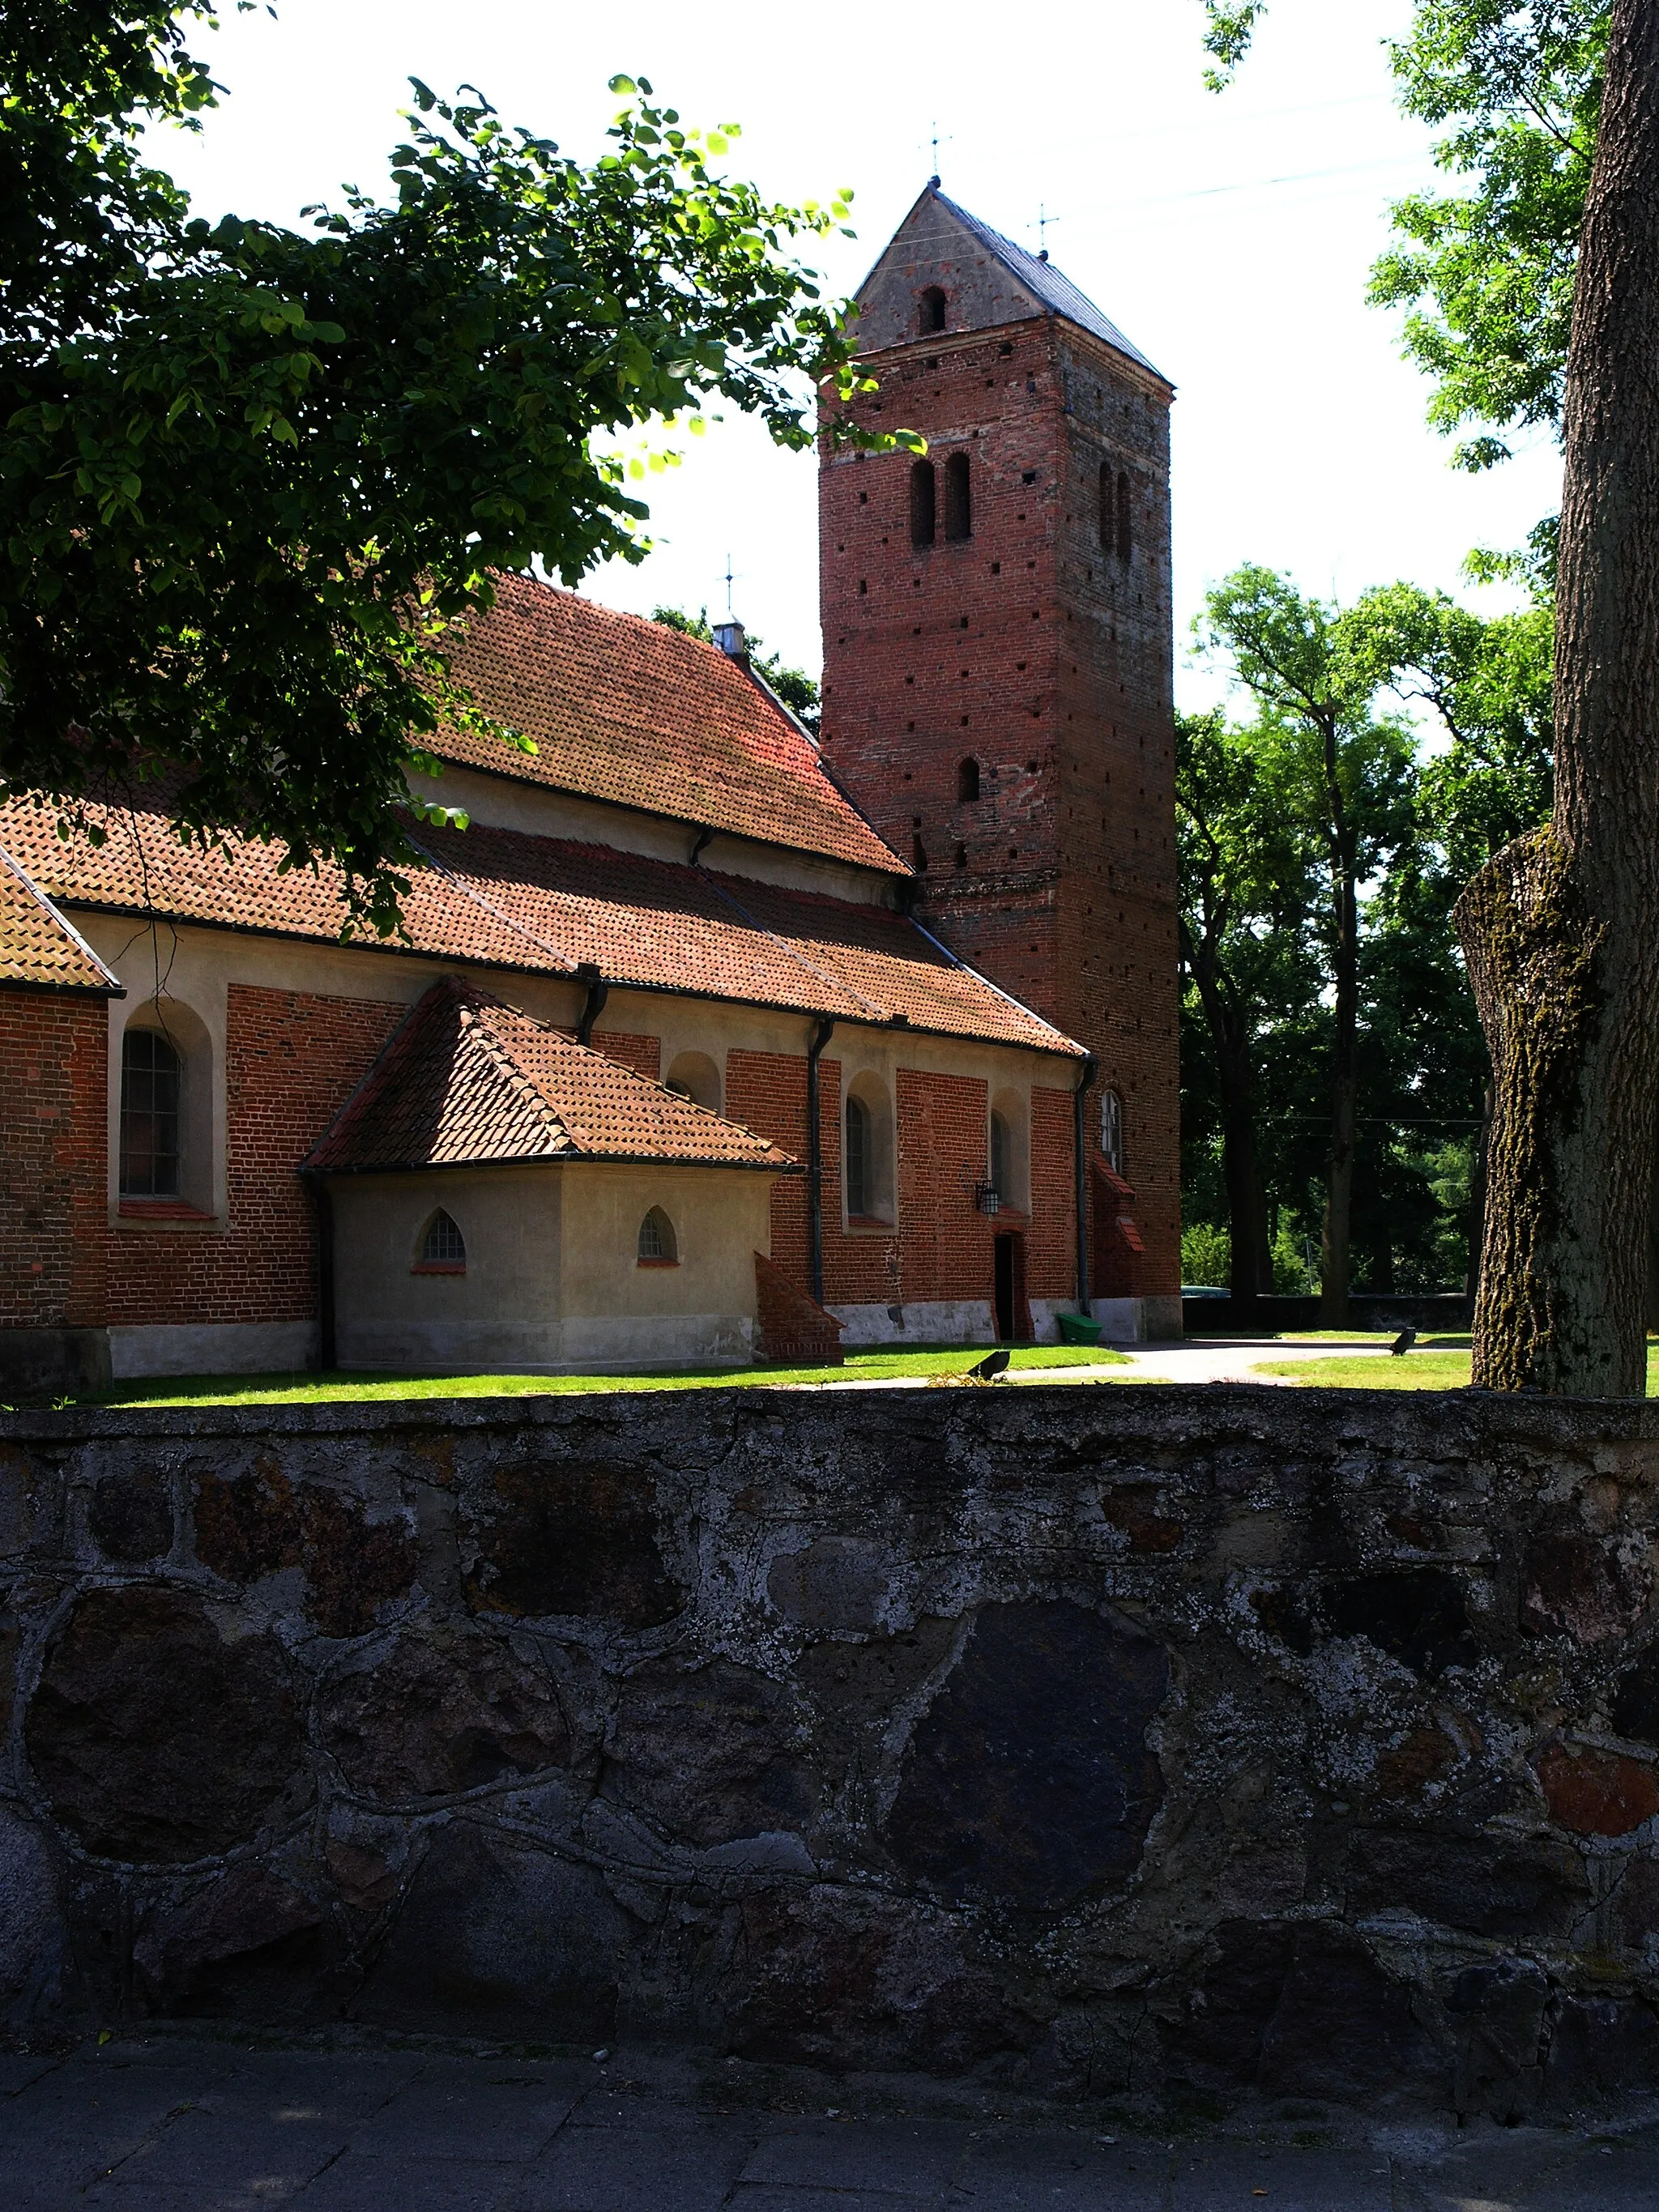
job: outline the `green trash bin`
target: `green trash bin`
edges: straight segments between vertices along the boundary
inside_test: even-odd
[[[1100,1342],[1103,1332],[1102,1324],[1090,1316],[1082,1314],[1061,1313],[1055,1316],[1062,1341],[1067,1345],[1094,1346]]]

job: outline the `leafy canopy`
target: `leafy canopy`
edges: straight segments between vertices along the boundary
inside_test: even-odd
[[[610,151],[586,167],[531,131],[509,129],[481,94],[447,102],[417,82],[388,204],[355,187],[301,233],[265,222],[192,220],[181,191],[140,156],[139,132],[155,116],[193,125],[216,92],[184,36],[209,6],[12,0],[0,24],[0,785],[68,808],[160,778],[184,833],[208,841],[233,828],[283,843],[290,864],[338,863],[359,917],[392,929],[407,844],[405,770],[446,720],[483,719],[446,670],[452,626],[490,603],[490,573],[542,567],[571,584],[607,557],[642,558],[645,506],[628,485],[668,457],[622,461],[617,447],[656,422],[701,429],[704,403],[720,398],[760,416],[780,444],[807,446],[821,388],[843,434],[875,446],[896,442],[843,421],[857,389],[844,319],[793,248],[846,222],[848,195],[824,207],[775,205],[718,169],[736,129],[693,131],[641,80],[617,77]]]
[[[1409,35],[1389,47],[1402,109],[1433,126],[1449,126],[1434,149],[1437,165],[1468,189],[1407,197],[1392,210],[1398,244],[1375,264],[1370,293],[1374,303],[1406,308],[1406,353],[1434,380],[1429,420],[1447,435],[1474,430],[1455,449],[1459,465],[1480,470],[1508,457],[1511,432],[1560,422],[1576,250],[1600,105],[1611,0],[1416,0]],[[1242,6],[1206,0],[1210,86],[1220,90],[1237,66],[1265,10],[1265,0]]]

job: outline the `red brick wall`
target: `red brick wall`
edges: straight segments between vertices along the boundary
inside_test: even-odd
[[[877,356],[879,422],[922,430],[940,476],[940,537],[926,550],[909,542],[909,456],[825,453],[820,478],[824,755],[863,809],[903,854],[919,836],[927,860],[921,917],[965,958],[1090,1048],[1101,1065],[1088,1130],[1098,1139],[1098,1091],[1109,1085],[1124,1100],[1127,1173],[1135,1186],[1148,1291],[1178,1286],[1179,1181],[1167,400],[1108,349],[1053,318],[983,331],[920,339]],[[1099,543],[1098,490],[1101,463],[1133,483],[1133,547],[1127,564]],[[943,465],[955,453],[969,455],[974,534],[955,544],[943,538]],[[958,763],[979,762],[980,799],[958,799]]]
[[[96,1326],[103,1322],[106,1165],[107,1010],[105,1000],[41,992],[0,990],[0,1327],[49,1328]]]
[[[651,1080],[660,1080],[660,1039],[654,1036],[621,1032],[594,1032],[590,1040],[591,1048]],[[574,1036],[574,1030],[567,1030],[562,1033]]]
[[[125,1221],[109,1236],[109,1320],[115,1323],[264,1322],[307,1319],[316,1311],[313,1206],[297,1176],[298,1167],[408,1010],[405,1006],[232,985],[228,993],[227,1028],[228,1215],[218,1232]],[[97,1127],[103,1139],[106,1115],[100,1099]]]
[[[777,1144],[804,1164],[806,1158],[806,1067],[805,1057],[734,1049],[727,1052],[724,1106],[727,1116]],[[771,1258],[802,1291],[810,1289],[806,1190],[805,1176],[781,1177],[774,1185],[771,1203]],[[820,1121],[827,1185],[831,1156],[839,1163],[836,1095],[833,1090],[827,1100],[821,1096]]]
[[[998,1226],[1024,1230],[1029,1296],[1066,1298],[1074,1289],[1071,1093],[1039,1086],[1033,1090],[1030,1146],[1033,1217],[994,1222],[974,1208],[974,1188],[986,1175],[987,1085],[981,1080],[906,1069],[898,1071],[896,1110],[898,1220],[891,1232],[843,1231],[841,1200],[842,1065],[827,1055],[820,1061],[820,1121],[823,1176],[824,1301],[830,1305],[896,1304],[993,1297],[994,1240]],[[804,1057],[732,1050],[726,1059],[727,1113],[805,1160],[805,1065]],[[796,1285],[808,1288],[807,1200],[805,1177],[791,1177],[775,1185],[772,1202],[772,1258]]]

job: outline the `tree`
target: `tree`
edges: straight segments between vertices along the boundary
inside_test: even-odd
[[[1285,813],[1274,775],[1273,734],[1233,728],[1214,710],[1199,716],[1176,716],[1175,758],[1181,960],[1204,1025],[1215,1083],[1235,1298],[1246,1301],[1273,1290],[1273,1267],[1261,1157],[1262,1032],[1285,1006],[1317,1000],[1320,978],[1309,928],[1316,896],[1306,842]]]
[[[804,671],[784,665],[780,653],[763,654],[762,640],[756,633],[748,632],[747,640],[750,663],[769,687],[804,726],[816,734],[820,721],[820,696],[818,682]],[[695,618],[678,609],[659,605],[653,610],[653,619],[681,633],[711,642],[714,635],[704,607]]]
[[[1494,1114],[1474,1370],[1476,1382],[1495,1388],[1634,1397],[1645,1392],[1645,1294],[1659,1093],[1659,13],[1645,0],[1612,0],[1594,149],[1577,241],[1563,404],[1565,456],[1554,652],[1555,787],[1550,823],[1506,846],[1462,895],[1456,917],[1493,1066]],[[1498,53],[1503,33],[1543,52],[1543,34],[1565,10],[1466,0],[1461,11],[1486,52]],[[1212,8],[1212,35],[1223,65],[1236,57],[1260,8]]]
[[[417,84],[388,206],[353,188],[305,234],[264,222],[191,220],[182,193],[141,157],[140,131],[154,117],[195,124],[216,88],[184,41],[209,0],[11,0],[0,24],[0,782],[64,807],[161,777],[183,832],[209,841],[232,829],[283,843],[290,863],[337,862],[356,911],[383,930],[396,926],[406,769],[445,719],[477,714],[447,669],[446,639],[456,621],[490,603],[490,573],[541,565],[571,583],[605,557],[641,558],[643,507],[613,443],[656,421],[696,428],[711,395],[759,414],[781,444],[808,445],[820,380],[846,400],[856,389],[844,322],[789,247],[844,222],[848,205],[783,207],[718,173],[731,131],[696,132],[625,76],[608,154],[585,167],[532,132],[509,130],[480,95],[447,103]]]
[[[1307,839],[1323,889],[1316,919],[1331,991],[1333,1024],[1324,1218],[1322,1237],[1322,1325],[1346,1326],[1351,1274],[1351,1235],[1360,1073],[1361,886],[1389,866],[1414,836],[1413,742],[1401,725],[1374,712],[1378,683],[1373,665],[1352,651],[1349,624],[1337,610],[1300,596],[1285,579],[1259,567],[1246,566],[1209,592],[1197,632],[1206,652],[1226,659],[1261,710],[1255,747],[1281,819]]]

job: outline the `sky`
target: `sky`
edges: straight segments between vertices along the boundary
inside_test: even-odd
[[[412,76],[441,93],[475,84],[501,112],[586,161],[604,149],[616,72],[642,76],[690,123],[743,126],[726,167],[795,202],[852,187],[856,239],[823,241],[816,256],[837,295],[857,287],[936,164],[948,194],[1033,251],[1044,210],[1050,256],[1172,380],[1177,702],[1194,708],[1220,695],[1222,678],[1192,660],[1188,632],[1207,586],[1247,559],[1287,571],[1304,591],[1345,599],[1395,577],[1446,589],[1492,612],[1510,601],[1462,582],[1460,564],[1473,545],[1513,546],[1559,500],[1559,457],[1540,438],[1499,470],[1474,477],[1449,466],[1449,443],[1426,427],[1427,381],[1401,356],[1399,317],[1365,305],[1366,272],[1388,240],[1389,202],[1436,181],[1427,131],[1395,112],[1383,39],[1406,30],[1410,0],[1275,0],[1233,88],[1219,97],[1203,88],[1200,0],[1053,0],[1034,15],[975,0],[890,0],[872,15],[731,0],[719,12],[637,0],[624,13],[550,0],[283,0],[192,40],[227,91],[199,135],[158,130],[150,148],[209,217],[228,211],[295,222],[303,204],[381,184]],[[582,587],[605,604],[646,613],[660,603],[724,614],[729,562],[732,610],[771,647],[816,674],[819,665],[814,459],[776,450],[757,424],[727,412],[674,472],[648,480],[654,550],[639,568],[613,562]]]

